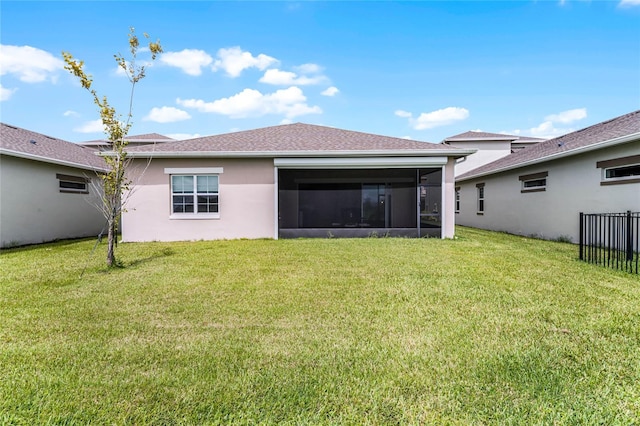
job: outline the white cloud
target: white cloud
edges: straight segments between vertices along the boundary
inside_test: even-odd
[[[552,114],[545,117],[545,121],[566,124],[571,123],[575,121],[583,119],[587,117],[587,112],[586,108],[581,108],[577,109],[574,109],[561,112],[557,114]]]
[[[142,119],[146,121],[151,121],[159,123],[168,123],[182,121],[190,119],[191,117],[187,112],[174,107],[163,106],[159,108],[157,107],[152,108],[148,115]]]
[[[412,117],[412,114],[409,112],[402,110],[396,110],[394,115],[405,118],[409,118]]]
[[[80,133],[102,133],[105,131],[104,126],[101,119],[96,120],[87,122],[80,126],[73,129],[73,131]]]
[[[185,133],[173,133],[175,134],[171,134],[165,135],[173,139],[178,140],[184,140],[197,138],[201,137],[201,135],[197,133],[193,134]]]
[[[294,117],[309,114],[319,114],[323,111],[317,106],[310,106],[306,103],[307,99],[300,88],[293,86],[286,89],[279,90],[270,94],[264,94],[254,89],[245,89],[241,92],[230,97],[216,100],[212,102],[206,102],[202,100],[191,99],[185,100],[177,99],[177,103],[183,107],[196,109],[201,112],[207,112],[221,114],[233,118],[257,117],[269,114],[283,115],[290,119]]]
[[[294,85],[313,85],[320,84],[328,80],[326,77],[322,75],[311,76],[299,75],[293,72],[283,71],[276,69],[268,69],[259,81],[267,84],[287,86]]]
[[[524,132],[522,132],[534,137],[544,138],[547,139],[557,137],[574,131],[576,129],[570,128],[556,128],[552,121],[544,121],[539,125]]]
[[[321,72],[322,72],[323,68],[316,64],[311,63],[307,63],[293,68],[295,69],[302,74],[317,74]]]
[[[79,116],[79,113],[75,112],[77,111],[70,110],[68,110],[63,113],[63,116],[68,117],[70,116],[77,117]]]
[[[621,7],[629,7],[640,6],[640,0],[621,0],[618,5]]]
[[[587,117],[587,108],[579,108],[560,112],[561,113],[547,115],[542,123],[532,128],[524,130],[518,129],[508,132],[503,132],[508,134],[532,136],[546,139],[553,138],[575,131],[575,128],[565,127],[557,127],[556,124],[566,125],[585,118]]]
[[[422,113],[416,118],[413,117],[412,113],[406,111],[400,110],[395,111],[395,115],[404,118],[408,118],[411,126],[416,130],[423,130],[451,124],[465,119],[469,117],[469,112],[466,108],[452,107],[448,107],[446,108],[427,113]]]
[[[10,99],[13,94],[18,89],[10,89],[4,88],[0,83],[0,102],[5,101]]]
[[[209,66],[213,61],[212,57],[204,51],[195,49],[185,49],[179,52],[167,52],[162,54],[159,59],[163,63],[167,65],[179,68],[188,75],[197,76],[201,75],[203,67]]]
[[[292,124],[293,122],[293,120],[286,118],[284,119],[282,119],[279,124],[284,125],[288,124]]]
[[[332,97],[339,93],[340,92],[338,88],[334,86],[332,86],[328,88],[321,92],[321,95],[326,96]]]
[[[64,69],[64,61],[43,50],[27,46],[0,45],[0,75],[11,74],[15,75],[22,81],[28,83],[34,83],[46,81],[48,79],[54,80],[56,72]]]
[[[244,51],[239,47],[226,48],[228,49],[223,48],[218,51],[217,55],[218,59],[214,63],[211,70],[216,71],[222,68],[230,77],[238,77],[244,69],[251,68],[257,68],[260,70],[264,70],[270,66],[279,63],[277,59],[260,53],[256,58],[250,52]]]

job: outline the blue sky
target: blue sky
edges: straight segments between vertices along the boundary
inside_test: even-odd
[[[640,108],[640,0],[605,1],[339,2],[105,2],[11,2],[0,2],[0,121],[71,141],[86,141],[105,137],[96,122],[100,117],[89,95],[63,67],[61,52],[66,50],[85,62],[87,71],[93,76],[95,89],[125,114],[131,86],[117,70],[114,53],[127,53],[129,26],[160,40],[166,53],[148,67],[147,76],[135,89],[133,135],[154,132],[178,138],[196,137],[294,122],[303,122],[432,142],[469,130],[551,137],[594,124]],[[143,51],[139,60],[149,59]]]

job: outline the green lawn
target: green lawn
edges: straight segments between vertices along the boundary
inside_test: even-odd
[[[4,251],[0,256],[0,424],[409,424],[640,424],[640,277],[577,261],[577,246],[462,228],[455,240],[421,239],[320,239],[121,244],[118,253],[125,267],[111,270],[103,268],[104,244],[89,258],[94,241],[66,242]]]

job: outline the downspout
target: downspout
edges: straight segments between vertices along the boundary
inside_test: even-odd
[[[441,210],[440,208],[441,214],[441,239],[445,239],[446,228],[447,222],[446,223],[447,208],[445,200],[446,200],[446,164],[441,167]]]
[[[278,171],[278,167],[274,165],[274,239],[277,240],[279,239],[279,202]]]

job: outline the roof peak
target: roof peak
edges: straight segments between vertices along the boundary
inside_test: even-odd
[[[515,152],[507,156],[469,171],[456,178],[464,180],[487,175],[496,172],[518,168],[530,164],[544,161],[548,158],[554,158],[567,152],[580,151],[593,145],[622,138],[636,134],[640,134],[640,109],[605,121],[600,122],[564,135],[541,142],[523,150]]]

